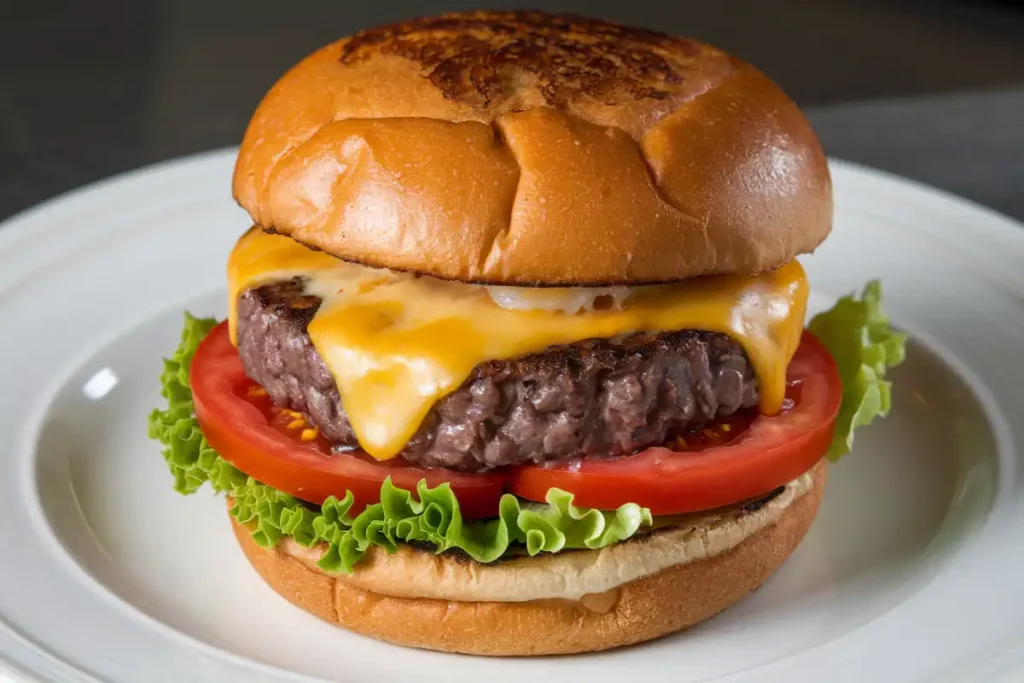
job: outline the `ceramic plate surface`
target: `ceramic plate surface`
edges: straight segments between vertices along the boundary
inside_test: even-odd
[[[1024,486],[1017,444],[1024,443],[1024,265],[1024,227],[981,208],[906,181],[838,163],[834,165],[837,213],[834,234],[815,255],[803,259],[811,279],[814,307],[821,308],[873,277],[882,277],[891,319],[912,334],[907,361],[893,372],[895,406],[890,417],[858,435],[855,452],[833,468],[821,513],[799,550],[767,584],[739,606],[687,632],[645,645],[604,654],[540,659],[492,660],[400,649],[337,630],[286,604],[261,582],[241,555],[231,535],[222,500],[204,491],[187,499],[174,493],[157,445],[146,437],[146,415],[158,402],[160,359],[177,344],[183,310],[224,315],[225,256],[248,222],[228,194],[234,151],[227,150],[153,167],[86,188],[16,217],[0,227],[0,658],[0,677],[69,681],[291,681],[312,678],[352,681],[655,681],[1024,680]]]

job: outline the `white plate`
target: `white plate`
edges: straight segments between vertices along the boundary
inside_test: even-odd
[[[736,608],[688,632],[647,645],[599,655],[500,661],[400,649],[337,630],[291,607],[262,584],[235,547],[221,500],[205,492],[187,499],[174,493],[156,444],[146,438],[146,415],[157,404],[160,361],[177,343],[182,308],[223,315],[225,255],[248,222],[227,192],[234,152],[224,151],[161,165],[95,185],[21,215],[0,227],[0,653],[14,670],[55,681],[279,681],[318,677],[356,681],[511,681],[734,680],[738,681],[911,680],[936,677],[1019,680],[1024,652],[1024,493],[1016,444],[1024,438],[1024,369],[1018,350],[1024,335],[1024,228],[986,210],[902,180],[836,163],[837,228],[825,247],[805,261],[819,308],[872,277],[882,277],[892,318],[913,335],[906,363],[894,372],[895,406],[891,417],[858,437],[856,452],[834,468],[821,514],[800,549],[765,587]]]

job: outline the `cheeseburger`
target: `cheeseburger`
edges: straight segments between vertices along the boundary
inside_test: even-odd
[[[184,334],[162,377],[167,405],[149,420],[181,493],[192,493],[207,483],[225,495],[235,535],[244,554],[269,586],[300,608],[353,631],[407,646],[486,655],[535,655],[593,651],[645,641],[683,629],[728,608],[764,582],[797,547],[819,509],[829,461],[849,451],[853,428],[889,411],[887,367],[901,360],[903,341],[880,312],[877,282],[804,325],[809,285],[797,257],[815,250],[832,229],[832,190],[826,158],[805,117],[775,84],[750,65],[706,44],[597,20],[528,12],[456,13],[363,31],[312,53],[280,79],[258,106],[242,142],[233,179],[234,196],[253,220],[227,261],[228,315],[223,322],[186,317]]]

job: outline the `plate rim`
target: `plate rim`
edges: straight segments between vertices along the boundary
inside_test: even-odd
[[[169,172],[176,173],[193,170],[194,165],[225,161],[237,154],[237,147],[227,147],[171,159],[104,178],[51,198],[0,221],[0,255],[18,248],[22,241],[33,237],[38,223],[55,211],[70,211],[86,206],[88,201],[106,193],[110,188],[128,183],[144,183]],[[829,158],[832,170],[842,169],[852,177],[868,182],[886,184],[901,192],[909,191],[960,211],[968,211],[979,216],[979,230],[1004,237],[1015,231],[1015,237],[1024,248],[1024,222],[978,203],[925,183],[886,171],[839,159]],[[959,377],[966,382],[975,397],[981,399],[997,436],[1007,417],[998,407],[987,386],[957,357],[915,325],[911,329],[929,350],[951,366]],[[208,643],[164,623],[113,595],[106,595],[107,589],[68,555],[77,570],[103,590],[105,599],[114,597],[121,607],[129,607],[136,618],[141,616],[164,633],[183,638],[189,645],[212,649],[220,656],[226,656],[246,665],[259,667],[278,675],[297,676],[296,672],[248,658]],[[0,617],[0,636],[4,630],[40,655],[64,667],[69,667],[86,680],[98,680],[75,664],[65,661]],[[104,335],[109,341],[153,315],[149,313],[133,317],[116,330],[108,330]],[[18,674],[31,681],[15,661],[0,657],[0,673],[5,665],[13,667]],[[1012,431],[1008,428],[1003,436],[1008,437],[1011,450],[1016,446]],[[53,386],[47,386],[44,396],[51,400]],[[38,429],[28,433],[33,442],[38,435]],[[35,395],[32,404],[42,401],[41,395]],[[10,283],[15,288],[22,278],[17,278]],[[796,652],[777,661],[799,656]],[[39,414],[34,404],[31,415]],[[827,641],[812,648],[825,647]],[[44,263],[41,270],[53,266]],[[166,302],[160,308],[171,308]],[[176,300],[187,298],[179,295]]]

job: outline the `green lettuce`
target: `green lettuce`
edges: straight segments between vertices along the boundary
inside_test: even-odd
[[[485,520],[463,520],[456,497],[447,483],[431,488],[421,479],[414,493],[394,486],[389,477],[381,486],[380,501],[353,515],[351,511],[354,500],[350,491],[342,500],[331,496],[318,507],[250,478],[218,455],[209,445],[200,430],[194,414],[188,368],[199,344],[217,322],[212,319],[198,319],[186,313],[181,342],[171,359],[165,359],[161,382],[167,408],[154,410],[149,417],[149,435],[164,444],[163,455],[174,478],[174,489],[183,494],[193,494],[208,482],[215,492],[227,494],[234,501],[231,514],[251,530],[255,541],[263,547],[273,547],[286,535],[307,548],[322,542],[327,545],[318,566],[329,572],[350,572],[373,544],[393,554],[401,542],[416,542],[433,547],[436,553],[458,548],[479,562],[494,562],[514,546],[522,546],[530,555],[572,548],[596,549],[623,541],[654,522],[648,509],[629,503],[612,512],[574,507],[571,493],[551,488],[544,504],[522,501],[508,493],[500,499],[498,517]]]
[[[829,350],[836,362],[843,388],[843,396],[832,443],[828,455],[833,462],[850,451],[853,444],[855,428],[867,425],[877,417],[886,417],[891,407],[891,383],[884,378],[887,369],[904,361],[906,335],[893,330],[881,309],[882,291],[878,280],[867,283],[859,299],[852,295],[841,297],[833,308],[816,315],[807,327]]]

